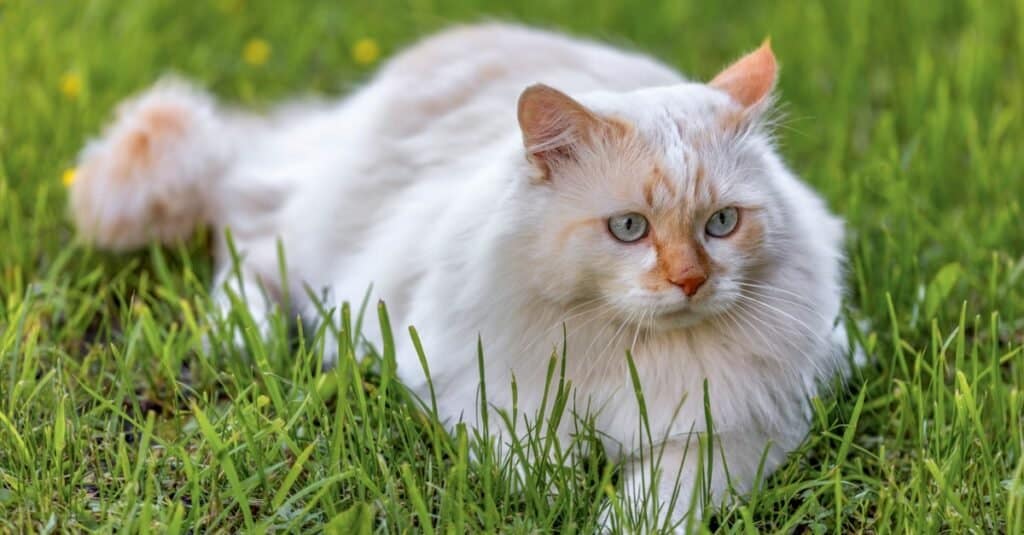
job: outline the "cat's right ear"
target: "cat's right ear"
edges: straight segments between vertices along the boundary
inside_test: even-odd
[[[536,84],[527,88],[521,95],[518,102],[518,120],[522,132],[524,144],[529,160],[544,173],[545,178],[549,177],[551,168],[561,162],[575,158],[575,149],[601,129],[603,122],[600,118],[581,104],[562,92],[542,84]]]
[[[719,73],[709,84],[713,88],[724,92],[747,110],[759,108],[761,104],[769,100],[772,91],[776,85],[778,70],[776,58],[772,50],[770,40],[766,39],[758,49],[746,55]]]

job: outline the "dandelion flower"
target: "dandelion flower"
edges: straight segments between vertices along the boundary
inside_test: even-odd
[[[357,41],[352,48],[352,57],[357,64],[364,65],[369,65],[375,62],[380,56],[380,48],[378,44],[375,40],[368,38],[364,38]]]
[[[75,168],[69,168],[62,172],[61,180],[62,184],[66,187],[70,187],[74,183],[76,178],[77,172]]]
[[[246,63],[253,66],[259,66],[265,64],[269,57],[271,52],[270,44],[265,40],[257,38],[248,41],[245,46],[243,52],[243,58]]]
[[[72,72],[62,75],[60,82],[60,90],[66,98],[73,100],[77,99],[81,92],[83,83],[80,75]]]

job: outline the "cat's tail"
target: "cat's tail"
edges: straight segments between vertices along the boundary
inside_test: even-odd
[[[219,183],[235,156],[237,133],[235,126],[216,105],[212,97],[179,79],[166,78],[142,94],[120,105],[114,121],[99,138],[89,142],[80,155],[74,179],[70,186],[70,210],[81,238],[100,247],[113,250],[125,250],[139,247],[152,240],[171,242],[187,237],[197,225],[211,220]]]

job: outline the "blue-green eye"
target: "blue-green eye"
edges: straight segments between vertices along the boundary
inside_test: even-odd
[[[647,235],[648,227],[648,221],[644,216],[638,213],[627,213],[621,215],[613,216],[608,219],[608,228],[611,234],[617,239],[626,243],[638,241]]]
[[[737,227],[739,214],[737,209],[733,207],[726,207],[714,213],[707,222],[705,229],[707,234],[713,237],[722,238],[729,236]]]

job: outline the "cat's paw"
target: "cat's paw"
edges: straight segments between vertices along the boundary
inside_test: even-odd
[[[108,127],[101,138],[91,141],[81,153],[75,179],[71,186],[71,210],[81,237],[109,249],[122,250],[140,246],[152,239],[171,241],[186,237],[205,215],[209,183],[221,173],[231,152],[212,98],[181,81],[168,79],[160,82],[140,96],[120,105],[114,123]]]

